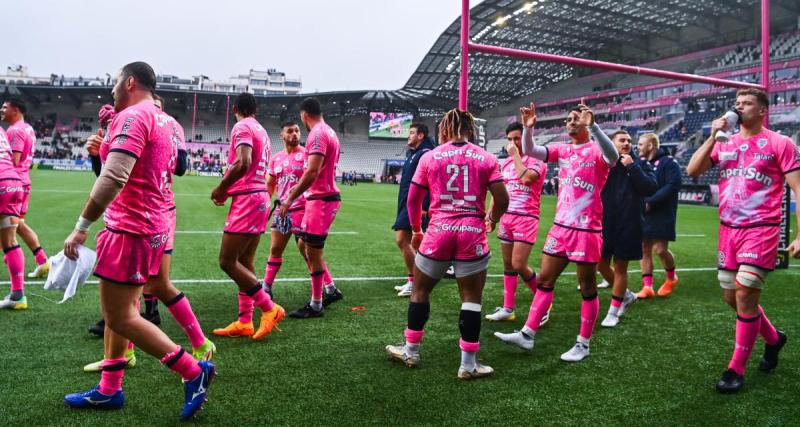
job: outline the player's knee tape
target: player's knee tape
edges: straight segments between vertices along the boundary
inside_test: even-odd
[[[12,223],[11,218],[12,217],[6,216],[1,219],[0,220],[0,229],[3,229],[12,227],[16,227],[17,225]]]
[[[718,280],[721,288],[724,289],[731,290],[736,289],[735,280],[736,282],[736,273],[732,271],[724,270],[718,270]]]
[[[736,283],[741,286],[754,289],[761,289],[764,287],[765,281],[768,271],[765,270],[758,267],[747,265],[741,265],[736,276]]]

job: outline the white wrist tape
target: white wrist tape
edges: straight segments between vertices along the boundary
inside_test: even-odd
[[[75,229],[84,232],[88,232],[91,226],[94,222],[87,219],[81,216],[80,216],[77,222],[76,221]]]

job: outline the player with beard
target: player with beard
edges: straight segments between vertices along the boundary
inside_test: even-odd
[[[715,388],[722,393],[735,393],[743,387],[746,363],[759,335],[765,341],[765,351],[758,368],[768,373],[778,366],[778,354],[787,341],[787,335],[774,327],[759,302],[769,272],[775,268],[780,237],[781,209],[785,182],[796,194],[800,194],[800,147],[795,146],[791,139],[765,128],[764,121],[769,115],[769,98],[765,92],[757,89],[742,89],[737,92],[735,108],[741,118],[740,131],[724,142],[716,142],[716,133],[729,127],[725,117],[712,121],[711,135],[693,155],[687,167],[688,174],[696,178],[718,164],[720,172],[718,279],[723,291],[723,300],[736,311],[734,352],[727,368]],[[800,259],[800,234],[788,246],[789,255]],[[796,212],[800,224],[800,210]]]

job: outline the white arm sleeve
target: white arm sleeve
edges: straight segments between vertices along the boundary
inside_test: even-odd
[[[524,127],[523,132],[523,154],[529,156],[530,156],[542,161],[547,161],[547,149],[544,147],[535,145],[533,138],[533,128]]]
[[[619,154],[613,143],[609,138],[602,130],[596,122],[590,127],[592,136],[596,139],[603,154],[604,159],[608,165],[614,165],[619,158]]]

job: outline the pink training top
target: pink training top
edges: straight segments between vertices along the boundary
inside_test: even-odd
[[[33,161],[33,153],[36,137],[35,130],[21,119],[7,129],[7,136],[12,152],[17,152],[21,153],[19,162],[16,166],[17,172],[24,185],[31,185],[29,174]]]
[[[173,118],[156,107],[151,100],[145,100],[118,113],[112,121],[100,150],[101,160],[105,163],[110,152],[121,152],[137,158],[127,183],[106,210],[104,219],[108,229],[136,234],[153,234],[165,232],[171,226],[167,213],[173,202],[170,188],[179,144]]]
[[[13,163],[12,152],[6,132],[0,127],[0,180],[21,180]]]
[[[339,190],[336,184],[336,170],[340,156],[340,144],[337,136],[334,130],[324,122],[320,122],[314,126],[309,133],[306,140],[306,151],[308,156],[316,155],[320,155],[324,156],[323,164],[318,176],[304,195],[307,200],[321,199],[339,195]]]
[[[250,167],[242,178],[236,181],[228,190],[228,195],[234,195],[262,191],[266,191],[266,171],[271,153],[270,140],[266,131],[254,117],[247,117],[236,123],[231,132],[231,147],[228,154],[228,165],[234,164],[236,157],[236,150],[241,145],[249,145],[252,149]]]
[[[764,128],[759,134],[746,139],[740,133],[734,134],[727,143],[717,142],[711,153],[712,162],[720,166],[720,200],[719,209],[721,224],[733,227],[745,227],[763,225],[779,225],[781,221],[781,204],[784,193],[784,174],[800,169],[800,148],[796,147],[789,138]]]
[[[522,156],[521,161],[525,167],[539,174],[539,178],[529,185],[523,184],[516,169],[513,157],[509,157],[503,160],[500,164],[500,172],[503,178],[509,197],[509,204],[507,213],[523,216],[530,216],[538,218],[540,214],[540,203],[543,185],[546,178],[547,168],[547,164],[539,160],[529,156]]]
[[[304,147],[298,146],[295,152],[290,155],[285,149],[275,154],[270,161],[268,173],[276,182],[276,197],[281,203],[285,202],[294,186],[298,183],[304,172],[307,166],[307,162],[306,151]],[[305,205],[305,199],[301,194],[288,209],[291,211],[304,209]]]
[[[485,201],[488,188],[491,183],[503,182],[495,156],[476,145],[464,142],[443,144],[423,155],[418,164],[412,183],[429,191],[431,201],[429,209],[431,220],[440,219],[450,219],[466,217],[477,217],[482,219],[486,216],[485,209]]]
[[[591,141],[584,144],[560,144],[544,147],[548,150],[547,161],[551,163],[557,162],[559,167],[559,191],[554,224],[569,228],[586,231],[602,231],[603,206],[601,196],[601,191],[606,182],[610,169],[603,157],[602,152],[596,142]]]

